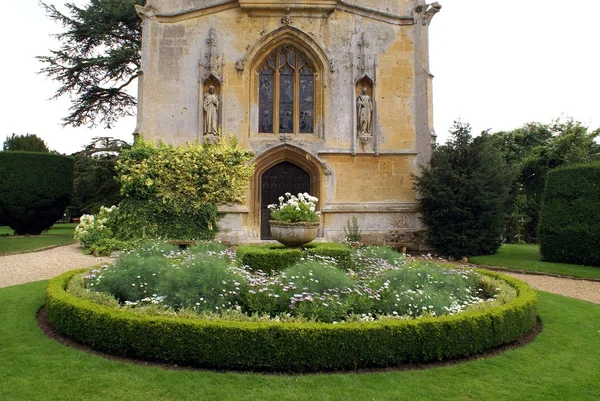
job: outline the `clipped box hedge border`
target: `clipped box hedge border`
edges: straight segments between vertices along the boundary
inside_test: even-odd
[[[236,252],[237,258],[241,264],[251,267],[252,269],[259,270],[269,273],[284,270],[299,262],[305,255],[329,257],[336,260],[339,268],[345,271],[352,267],[351,251],[350,247],[342,244],[329,242],[312,242],[302,247],[294,248],[290,248],[280,244],[254,244],[238,246]]]
[[[182,365],[221,369],[305,372],[400,366],[407,363],[436,361],[471,356],[520,339],[535,328],[537,312],[537,298],[535,293],[526,283],[497,273],[478,270],[482,274],[503,279],[517,290],[518,297],[507,304],[486,310],[436,318],[345,324],[212,321],[194,319],[145,316],[96,304],[69,294],[66,289],[72,277],[86,270],[75,270],[60,275],[50,281],[46,293],[46,306],[49,320],[60,333],[97,350],[124,357]]]

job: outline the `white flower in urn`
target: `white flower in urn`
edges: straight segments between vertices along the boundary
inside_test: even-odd
[[[284,197],[279,197],[280,205],[269,205],[268,207],[271,212],[271,219],[289,223],[298,222],[320,222],[320,213],[316,211],[316,204],[319,199],[306,193],[298,193],[298,196],[292,195],[289,192],[284,195],[287,199],[286,201]]]

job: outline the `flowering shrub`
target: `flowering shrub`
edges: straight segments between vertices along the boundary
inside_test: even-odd
[[[108,250],[100,249],[105,247],[113,239],[116,220],[115,216],[118,212],[117,206],[109,207],[101,206],[99,213],[95,215],[82,215],[79,224],[75,230],[74,239],[82,245],[86,254],[94,253],[98,254],[109,253],[112,249]]]
[[[253,152],[239,147],[235,137],[231,136],[228,143],[226,139],[221,137],[217,143],[210,145],[191,143],[176,147],[162,143],[158,146],[151,142],[139,139],[131,149],[124,151],[117,164],[118,179],[123,197],[139,200],[156,200],[166,208],[178,212],[197,209],[203,205],[242,201],[244,192],[255,168],[250,162],[253,156]]]
[[[273,204],[268,206],[272,219],[288,223],[301,222],[318,222],[320,219],[320,212],[316,211],[317,198],[306,193],[300,193],[296,196],[286,192],[287,201],[283,196],[279,197],[279,205]]]
[[[218,216],[217,205],[241,201],[254,170],[251,160],[253,156],[253,152],[239,147],[234,137],[230,137],[228,142],[225,137],[213,144],[189,143],[176,147],[162,143],[158,145],[139,139],[131,149],[125,150],[119,160],[116,169],[123,199],[119,205],[123,217],[118,228],[118,237],[125,240],[166,238],[180,240],[212,239],[218,230],[217,223]]]
[[[353,270],[342,271],[334,258],[305,254],[299,263],[280,272],[268,273],[252,270],[246,266],[238,267],[232,252],[221,247],[204,246],[183,251],[157,245],[135,253],[123,255],[113,266],[92,272],[87,278],[89,290],[110,292],[118,299],[121,305],[130,308],[160,301],[160,309],[168,314],[195,313],[204,316],[208,313],[221,314],[236,311],[238,317],[267,316],[276,320],[295,318],[306,321],[333,323],[394,319],[408,319],[456,314],[476,306],[491,302],[502,303],[508,302],[513,298],[500,288],[481,281],[478,273],[461,269],[451,270],[432,263],[414,262],[388,248],[371,248],[353,253]],[[155,307],[151,313],[158,313]]]

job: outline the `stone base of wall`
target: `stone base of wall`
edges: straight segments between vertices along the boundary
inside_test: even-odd
[[[352,218],[355,216],[361,233],[360,239],[362,243],[376,245],[385,244],[400,250],[405,249],[410,252],[417,252],[422,253],[430,250],[425,243],[425,235],[414,204],[382,203],[366,203],[362,204],[340,204],[328,205],[323,208],[323,215],[319,241],[342,242],[346,240],[348,225],[352,223]],[[220,230],[216,239],[224,243],[233,245],[260,242],[260,238],[255,238],[252,233],[260,232],[244,225],[248,211],[245,207],[239,206],[219,207],[220,212],[227,213],[219,222]]]

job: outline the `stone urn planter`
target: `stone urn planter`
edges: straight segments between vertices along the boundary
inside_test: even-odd
[[[301,222],[289,223],[276,220],[270,220],[269,222],[271,230],[271,236],[279,242],[288,247],[299,247],[311,242],[317,237],[320,223],[318,222]]]

